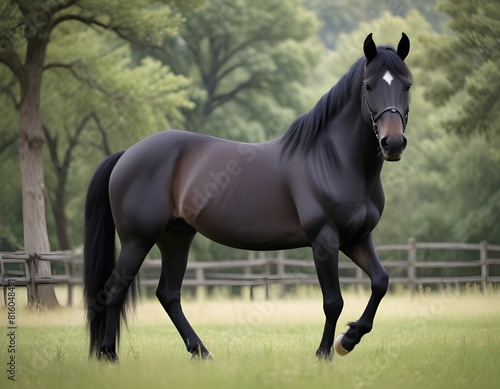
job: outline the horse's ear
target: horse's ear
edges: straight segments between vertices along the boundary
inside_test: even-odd
[[[365,39],[363,47],[364,53],[367,60],[367,63],[371,62],[376,56],[377,55],[377,51],[375,43],[372,38],[372,33],[370,33]]]
[[[409,52],[410,48],[410,41],[407,35],[403,32],[402,37],[398,45],[397,49],[397,53],[402,60],[404,60],[407,56]]]

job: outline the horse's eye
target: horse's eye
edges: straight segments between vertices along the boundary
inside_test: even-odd
[[[410,82],[409,84],[407,84],[406,88],[405,86],[405,91],[409,91],[411,89],[412,85]]]
[[[372,89],[370,85],[365,83],[364,86],[367,91],[372,91]]]

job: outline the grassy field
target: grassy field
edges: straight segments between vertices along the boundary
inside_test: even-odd
[[[332,362],[316,361],[314,353],[321,337],[323,318],[321,298],[316,290],[308,290],[295,297],[266,301],[262,298],[252,302],[221,297],[184,303],[184,310],[206,345],[216,358],[213,362],[192,361],[171,322],[155,300],[143,301],[123,335],[119,353],[121,360],[119,366],[87,360],[87,343],[81,307],[65,308],[49,312],[35,312],[25,309],[21,297],[23,290],[19,290],[16,321],[16,382],[9,382],[7,369],[9,341],[5,306],[1,308],[0,377],[2,388],[156,388],[317,388],[324,387],[349,388],[500,388],[500,291],[492,292],[485,295],[472,291],[458,293],[451,291],[436,293],[421,292],[413,296],[404,293],[390,294],[382,302],[373,330],[352,353],[344,357],[336,356]],[[364,308],[368,295],[354,292],[344,293],[345,307],[336,332],[341,332],[347,322],[358,318]]]

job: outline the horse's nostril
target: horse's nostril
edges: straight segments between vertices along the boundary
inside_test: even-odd
[[[390,147],[389,144],[388,139],[389,138],[385,137],[380,140],[380,144],[381,148],[385,151],[389,151]]]
[[[406,137],[403,134],[402,139],[403,137],[402,142],[402,144],[401,149],[404,150],[406,149],[407,145],[408,142]]]

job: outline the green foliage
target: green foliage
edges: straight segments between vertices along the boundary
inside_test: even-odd
[[[21,191],[21,179],[19,173],[19,165],[17,161],[18,156],[14,148],[11,147],[1,155],[0,172],[1,181],[0,192],[0,250],[7,250],[18,249],[22,247],[23,226],[22,225],[22,199],[20,195]]]
[[[401,225],[406,236],[415,236],[418,240],[473,241],[486,240],[498,243],[499,230],[497,218],[500,181],[500,173],[498,169],[498,137],[494,136],[497,132],[500,118],[498,108],[500,78],[498,73],[500,50],[492,43],[498,34],[492,31],[499,26],[494,20],[498,9],[491,0],[477,3],[444,1],[439,4],[453,18],[450,27],[456,31],[456,35],[437,34],[427,31],[419,39],[418,44],[425,49],[416,54],[414,64],[417,92],[423,93],[422,108],[417,117],[422,126],[414,127],[415,109],[416,98],[412,102],[412,111],[410,121],[410,132],[415,134],[415,146],[410,138],[409,149],[416,146],[417,158],[413,164],[415,168],[397,188],[398,192],[393,192],[388,188],[388,207],[381,226],[393,232],[385,234],[387,239],[398,235],[397,226]],[[404,202],[393,207],[390,200]],[[481,51],[490,46],[488,57]],[[474,38],[477,34],[481,35],[478,39]],[[403,217],[405,222],[397,221]]]
[[[179,36],[166,40],[163,50],[152,53],[179,74],[183,74],[194,81],[190,96],[196,104],[196,109],[187,115],[182,126],[190,131],[201,132],[229,138],[253,141],[264,141],[283,131],[290,120],[305,109],[301,93],[304,81],[317,60],[319,45],[315,37],[316,21],[314,15],[301,7],[298,0],[284,2],[279,0],[239,0],[234,2],[210,1],[200,11],[186,13],[187,22],[180,28]]]
[[[9,93],[0,93],[0,180],[1,184],[0,189],[0,250],[16,249],[22,247],[22,236],[23,232],[22,223],[22,199],[20,195],[21,191],[21,180],[19,172],[18,154],[15,149],[16,132],[18,125],[18,119],[15,109],[13,109],[12,98],[16,99],[16,96]],[[8,90],[15,81],[9,69],[0,65],[0,91]]]
[[[497,217],[499,213],[498,205],[500,174],[498,170],[498,155],[496,151],[500,145],[498,141],[489,141],[483,136],[478,136],[466,142],[456,135],[450,135],[441,129],[433,139],[420,138],[409,144],[408,156],[416,156],[408,166],[410,171],[405,172],[405,163],[396,169],[403,174],[398,180],[385,184],[387,205],[380,225],[376,232],[381,242],[403,241],[406,237],[413,236],[422,241],[461,241],[476,242],[484,240],[496,243],[500,232]]]
[[[189,82],[185,77],[173,74],[169,68],[150,58],[145,58],[141,63],[134,65],[130,63],[130,47],[119,39],[109,35],[103,35],[91,29],[68,23],[55,34],[47,58],[48,66],[66,61],[71,67],[54,67],[47,70],[44,76],[45,87],[43,93],[44,124],[50,129],[63,132],[64,126],[75,129],[85,115],[94,113],[106,128],[106,134],[112,138],[114,146],[112,151],[127,147],[149,134],[171,127],[170,120],[180,119],[182,108],[191,108],[193,104],[188,101],[186,89]],[[75,114],[68,116],[68,111]]]
[[[334,49],[337,47],[339,35],[343,33],[349,33],[357,29],[360,23],[368,23],[379,18],[385,13],[405,18],[413,10],[417,10],[426,20],[426,24],[430,23],[435,30],[440,31],[442,28],[442,22],[446,17],[435,8],[436,0],[423,0],[419,1],[401,0],[397,1],[389,0],[375,0],[371,1],[361,0],[338,0],[334,1],[320,0],[304,0],[305,6],[315,12],[321,22],[321,26],[319,35],[327,48]]]
[[[450,27],[454,32],[454,36],[444,36],[431,33],[426,40],[429,50],[429,54],[422,62],[434,70],[443,72],[446,77],[441,77],[433,89],[428,91],[428,95],[436,103],[440,105],[448,104],[455,107],[456,115],[444,122],[445,128],[452,132],[457,132],[465,136],[478,133],[498,134],[500,121],[500,48],[497,38],[500,34],[500,8],[496,0],[484,0],[476,2],[443,0],[438,3],[440,9],[451,17]]]
[[[361,22],[356,30],[349,33],[343,33],[339,34],[336,45],[336,49],[328,52],[322,59],[313,76],[311,81],[313,89],[318,93],[312,97],[315,101],[328,90],[339,80],[342,75],[348,71],[349,67],[363,55],[363,41],[369,33],[373,33],[374,39],[377,45],[389,44],[396,45],[401,37],[401,33],[404,32],[410,36],[411,42],[411,48],[409,56],[406,61],[411,69],[415,72],[414,66],[414,57],[424,50],[423,46],[418,44],[419,37],[426,31],[431,31],[431,27],[426,21],[422,15],[416,11],[411,11],[405,18],[392,15],[390,12],[385,12],[378,18],[374,19],[369,22]],[[414,116],[412,108],[412,117]],[[414,75],[418,78],[418,74]]]
[[[192,108],[186,93],[187,79],[180,75],[175,75],[157,60],[146,58],[134,67],[130,64],[130,47],[113,36],[104,37],[96,32],[80,25],[69,23],[54,34],[53,44],[48,53],[48,64],[64,61],[72,64],[70,69],[63,67],[48,68],[44,76],[44,88],[42,92],[42,104],[43,122],[49,148],[56,142],[57,152],[51,154],[54,175],[47,174],[47,184],[53,209],[62,199],[54,197],[61,185],[65,185],[68,192],[68,218],[76,223],[71,228],[72,241],[79,242],[81,238],[82,210],[87,179],[82,180],[82,175],[87,177],[91,174],[81,166],[95,160],[93,167],[105,155],[128,147],[148,135],[171,127],[170,120],[177,120],[182,116],[180,109]],[[69,178],[63,182],[63,174],[68,174]],[[84,50],[91,43],[91,49]],[[100,149],[103,153],[96,153]]]
[[[92,169],[98,162],[95,150],[100,149],[106,154],[129,146],[147,135],[171,127],[170,120],[180,119],[182,109],[192,108],[185,91],[189,81],[181,75],[176,75],[158,61],[149,58],[136,65],[131,63],[129,42],[152,47],[162,41],[165,35],[175,34],[179,26],[184,20],[179,7],[197,7],[202,1],[113,1],[101,2],[92,0],[58,1],[3,2],[0,8],[0,88],[2,103],[0,111],[2,121],[0,151],[3,158],[17,158],[16,154],[3,152],[13,145],[18,127],[19,85],[26,85],[26,78],[44,71],[41,95],[42,122],[48,151],[45,166],[47,196],[54,214],[55,222],[49,217],[48,223],[52,231],[56,230],[60,246],[70,248],[68,233],[73,237],[73,242],[80,242],[85,187]],[[23,67],[30,50],[28,42],[43,48],[43,70]],[[7,235],[16,235],[21,231],[22,217],[10,218],[10,214],[0,220],[0,225]],[[4,180],[13,188],[17,188],[18,175],[14,174]],[[1,197],[12,195],[13,191],[3,191]],[[4,163],[5,170],[13,165]],[[41,42],[47,41],[47,50]]]

